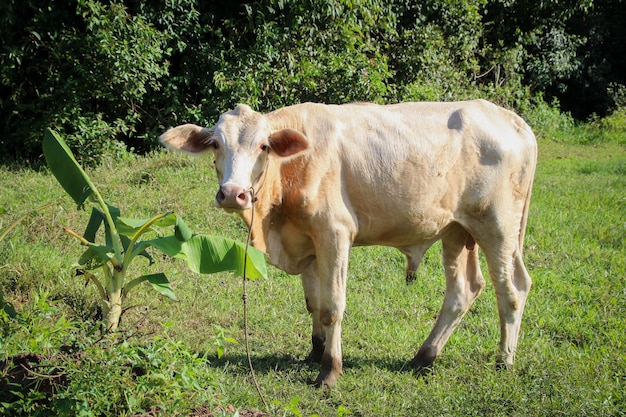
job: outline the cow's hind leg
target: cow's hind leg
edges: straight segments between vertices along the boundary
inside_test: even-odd
[[[499,248],[487,250],[483,248],[487,262],[491,279],[494,286],[497,299],[501,333],[500,342],[500,349],[497,359],[498,366],[508,366],[514,363],[522,317],[528,293],[532,284],[532,281],[523,262],[522,255],[516,240],[511,239],[511,246],[515,249],[507,251],[507,245],[503,245]]]
[[[456,225],[442,238],[443,248],[443,257],[446,279],[446,290],[442,307],[435,324],[428,337],[411,362],[411,366],[419,370],[429,369],[442,350],[445,344],[475,299],[485,287],[485,281],[481,272],[478,257],[478,248],[469,234],[460,225]]]
[[[306,307],[312,318],[312,337],[311,335],[312,348],[310,353],[304,361],[311,362],[321,363],[325,347],[325,332],[320,320],[320,300],[319,277],[317,271],[317,267],[315,261],[301,274],[302,283],[305,297]]]

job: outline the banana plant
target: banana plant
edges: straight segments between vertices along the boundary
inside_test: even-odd
[[[82,235],[71,229],[64,227],[65,231],[87,248],[77,261],[81,267],[79,273],[96,286],[103,306],[105,325],[110,332],[117,332],[124,305],[130,291],[138,285],[147,282],[158,292],[169,299],[177,300],[168,278],[163,272],[128,278],[131,263],[140,256],[152,259],[146,249],[153,248],[159,250],[169,256],[186,260],[188,267],[196,273],[208,274],[225,271],[233,271],[238,275],[251,279],[268,276],[264,254],[251,246],[247,252],[244,244],[228,238],[194,234],[179,216],[173,213],[162,213],[147,219],[134,219],[122,217],[119,208],[107,204],[90,178],[82,168],[61,136],[50,128],[44,134],[43,151],[48,167],[63,188],[80,209],[91,206],[91,214],[85,230]],[[104,225],[104,243],[96,243],[96,236]],[[102,273],[97,275],[97,269]]]

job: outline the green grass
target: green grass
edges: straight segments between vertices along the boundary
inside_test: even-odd
[[[404,256],[392,249],[375,247],[353,249],[348,284],[348,303],[343,328],[344,374],[335,388],[323,391],[310,387],[319,367],[300,363],[309,350],[310,324],[298,278],[270,267],[270,279],[252,281],[248,287],[251,348],[256,374],[272,415],[336,416],[349,412],[357,416],[484,416],[625,415],[626,405],[626,156],[624,144],[625,131],[619,128],[607,133],[593,133],[593,139],[566,143],[564,130],[540,135],[540,152],[524,256],[534,281],[527,305],[515,368],[503,372],[495,371],[495,355],[500,334],[493,288],[489,284],[448,343],[429,377],[416,377],[406,365],[430,331],[443,299],[444,283],[439,244],[428,252],[415,284],[404,284]],[[188,415],[201,404],[212,408],[232,404],[240,410],[265,409],[250,379],[243,340],[242,281],[229,274],[202,276],[187,271],[183,262],[158,257],[154,265],[143,264],[144,271],[166,271],[180,300],[177,304],[157,296],[148,285],[135,293],[121,326],[132,336],[116,348],[108,348],[97,333],[87,334],[96,321],[95,290],[72,272],[82,249],[58,227],[63,224],[82,231],[89,216],[68,202],[32,215],[0,244],[0,286],[22,320],[0,319],[0,359],[27,351],[50,355],[52,363],[38,372],[65,370],[68,380],[39,412],[72,415],[137,415],[151,410],[162,415]],[[181,215],[194,231],[245,239],[246,231],[239,220],[212,207],[216,184],[210,161],[159,153],[110,163],[88,171],[107,201],[120,207],[125,216],[147,217],[170,209]],[[0,233],[18,216],[45,203],[66,198],[62,190],[48,173],[0,166]],[[13,415],[36,415],[35,392],[12,410]],[[225,333],[239,343],[226,343],[224,356],[217,358],[217,346]],[[71,346],[86,356],[59,356],[59,346]],[[568,134],[591,135],[591,127],[567,129]]]

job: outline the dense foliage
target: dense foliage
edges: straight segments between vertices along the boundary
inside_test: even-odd
[[[125,147],[143,151],[154,148],[156,135],[168,126],[190,121],[206,125],[215,121],[216,115],[243,101],[262,111],[302,101],[337,103],[360,100],[385,103],[407,100],[449,100],[483,96],[523,112],[536,99],[557,103],[578,118],[605,114],[624,104],[626,26],[626,10],[622,0],[429,0],[417,2],[405,0],[277,0],[235,1],[161,0],[144,1],[52,0],[5,0],[0,5],[0,153],[4,159],[25,158],[36,160],[41,154],[41,138],[46,127],[53,127],[65,136],[83,161],[97,161],[105,154],[121,152]]]

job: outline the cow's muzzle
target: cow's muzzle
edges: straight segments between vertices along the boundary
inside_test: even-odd
[[[218,207],[228,210],[242,210],[249,209],[252,204],[252,195],[251,190],[235,184],[228,184],[228,183],[221,186],[216,196],[216,203]]]

